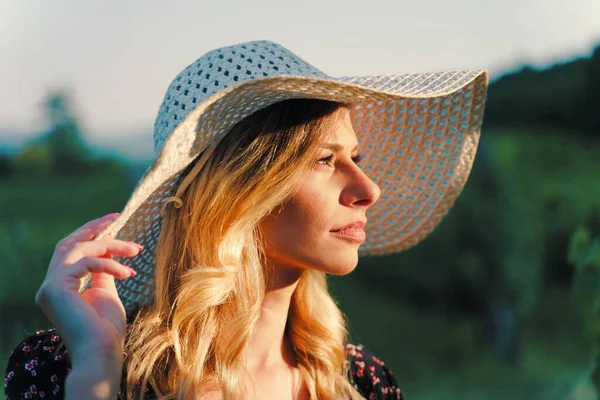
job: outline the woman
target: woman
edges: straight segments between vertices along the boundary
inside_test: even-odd
[[[359,255],[394,253],[415,245],[437,225],[457,197],[469,173],[478,140],[487,83],[486,71],[332,79],[275,42],[250,42],[214,50],[184,69],[170,85],[156,120],[154,136],[157,159],[142,178],[121,214],[89,222],[59,242],[35,301],[57,328],[28,337],[15,349],[9,361],[5,384],[8,399],[29,398],[41,394],[75,398],[270,399],[318,399],[403,398],[397,382],[384,363],[361,345],[348,344],[344,317],[327,290],[325,274],[344,275],[355,269]]]

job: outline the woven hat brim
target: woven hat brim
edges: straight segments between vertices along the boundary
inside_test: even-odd
[[[479,138],[488,78],[487,71],[471,70],[433,73],[337,78],[319,78],[300,76],[278,76],[249,80],[218,92],[192,110],[168,137],[157,158],[144,174],[118,218],[96,238],[108,233],[121,240],[132,240],[144,245],[145,251],[132,259],[121,260],[139,272],[136,277],[116,283],[125,307],[148,301],[153,291],[154,253],[162,222],[159,211],[164,201],[174,193],[181,178],[181,172],[209,145],[219,140],[238,122],[250,114],[279,101],[295,98],[313,98],[349,103],[351,107],[350,113],[364,158],[362,162],[367,174],[382,188],[382,197],[368,212],[367,241],[361,246],[360,255],[385,254],[399,252],[415,245],[432,231],[447,213],[464,186],[473,162]]]

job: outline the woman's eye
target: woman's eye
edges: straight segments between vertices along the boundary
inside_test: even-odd
[[[333,153],[332,155],[319,159],[318,162],[320,164],[324,164],[329,165],[331,162],[333,158]]]
[[[319,164],[330,165],[332,164],[333,158],[333,153],[332,155],[319,159],[318,162]],[[356,164],[358,164],[363,158],[363,156],[359,154],[353,157],[352,156],[352,161]]]

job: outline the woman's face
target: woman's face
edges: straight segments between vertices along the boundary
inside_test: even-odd
[[[377,201],[381,190],[371,179],[367,177],[356,163],[358,154],[356,134],[353,129],[348,111],[344,109],[340,113],[339,119],[321,151],[320,156],[313,169],[305,178],[296,194],[277,211],[266,218],[261,225],[265,239],[265,251],[271,265],[277,269],[316,269],[330,274],[341,275],[349,273],[356,267],[358,260],[358,248],[365,239],[362,223],[366,223],[367,208]],[[347,229],[339,229],[354,223]]]

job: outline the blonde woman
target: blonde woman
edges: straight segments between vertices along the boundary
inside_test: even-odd
[[[11,353],[4,385],[7,398],[134,399],[402,399],[402,393],[393,374],[381,360],[361,345],[348,344],[345,318],[327,289],[326,275],[346,275],[357,266],[359,255],[390,254],[413,246],[435,228],[456,199],[467,178],[477,146],[487,85],[486,71],[467,71],[332,79],[278,44],[264,40],[220,48],[204,55],[179,73],[167,91],[156,121],[154,135],[157,157],[137,186],[122,212],[89,222],[59,242],[35,301],[56,327],[28,337]]]

